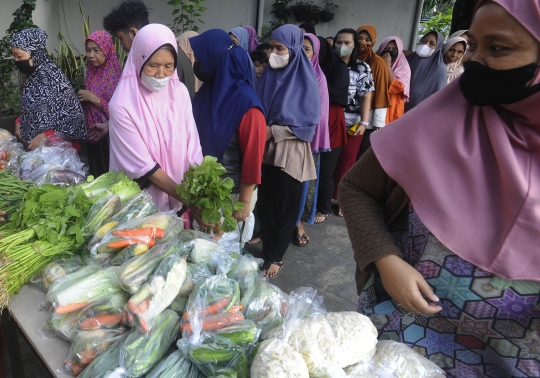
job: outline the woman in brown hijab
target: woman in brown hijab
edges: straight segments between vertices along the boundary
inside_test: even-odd
[[[371,145],[370,140],[370,134],[380,128],[385,126],[387,109],[391,106],[388,93],[389,87],[391,82],[387,68],[384,60],[374,52],[373,48],[375,45],[377,34],[376,29],[370,25],[362,25],[356,29],[358,36],[358,58],[369,64],[372,72],[375,89],[371,96],[370,117],[370,123],[366,128],[360,149],[358,154],[358,158],[367,151]]]

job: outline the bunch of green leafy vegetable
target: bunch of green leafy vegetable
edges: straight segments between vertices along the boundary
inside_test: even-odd
[[[79,245],[84,242],[82,232],[85,222],[86,215],[92,204],[90,200],[78,186],[67,187],[59,187],[47,184],[40,187],[31,187],[24,197],[24,201],[20,206],[17,212],[13,214],[9,223],[9,228],[21,230],[32,229],[39,240],[47,241],[56,245],[62,236],[70,237],[74,243]]]
[[[226,173],[226,169],[219,163],[215,157],[209,156],[205,156],[201,165],[191,165],[188,171],[184,174],[184,178],[176,190],[183,203],[188,206],[192,205],[198,208],[202,209],[202,217],[204,221],[209,224],[219,224],[223,214],[224,220],[220,230],[227,232],[235,230],[237,226],[236,220],[232,217],[233,211],[244,209],[244,204],[239,202],[234,202],[230,195],[235,182],[230,178],[221,178],[222,175]]]
[[[32,181],[24,181],[19,179],[17,175],[15,175],[8,171],[4,170],[0,170],[0,209],[5,211],[6,215],[4,218],[8,219],[13,213],[17,211],[25,195],[30,187],[35,185]]]
[[[118,195],[123,203],[130,199],[141,192],[139,185],[135,182],[127,177],[123,172],[110,171],[94,179],[94,176],[89,176],[87,182],[81,184],[80,186],[86,195],[94,201],[104,196],[113,194]]]

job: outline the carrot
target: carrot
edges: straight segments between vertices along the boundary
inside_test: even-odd
[[[86,350],[82,350],[79,354],[79,364],[82,366],[86,366],[90,364],[97,356],[97,351],[94,349],[90,349]]]
[[[229,313],[242,311],[244,309],[244,305],[242,304],[238,304],[240,305],[233,306],[229,309]]]
[[[87,330],[97,328],[102,326],[118,324],[122,318],[122,314],[118,314],[114,315],[104,315],[87,318],[81,321],[78,327],[83,330]]]
[[[108,243],[107,247],[113,249],[121,249],[126,247],[130,245],[138,243],[147,245],[151,247],[155,246],[155,239],[144,240],[135,238],[128,238],[130,239],[125,239],[109,243]]]
[[[218,314],[223,311],[224,308],[226,307],[230,300],[228,297],[224,297],[224,298],[216,302],[215,303],[204,308],[202,312],[202,315],[206,317],[206,316]],[[188,312],[184,312],[183,317],[183,318],[187,323],[189,320],[189,316]]]
[[[127,238],[142,237],[148,237],[157,239],[161,239],[165,237],[165,230],[160,228],[152,227],[143,227],[145,228],[134,229],[120,230],[116,230],[111,233],[115,236]]]
[[[234,312],[232,313],[225,313],[209,317],[204,320],[202,326],[202,331],[214,331],[231,325],[232,324],[238,323],[244,320],[244,315],[240,312]],[[180,325],[179,329],[181,332],[184,331],[190,333],[193,331],[190,323],[185,323]]]
[[[149,332],[150,328],[149,324],[143,319],[144,318],[139,317],[139,324],[141,328],[141,330],[145,333]]]
[[[150,298],[146,298],[145,300],[138,304],[134,302],[130,301],[127,302],[127,306],[130,312],[134,315],[136,315],[144,313],[149,307],[150,302]]]
[[[78,375],[84,370],[85,366],[81,366],[80,364],[74,364],[70,366],[73,373],[73,375],[77,376]]]
[[[75,303],[69,304],[62,306],[56,306],[55,310],[56,314],[60,315],[68,313],[79,310],[85,307],[90,303],[88,302],[82,302],[80,303]]]

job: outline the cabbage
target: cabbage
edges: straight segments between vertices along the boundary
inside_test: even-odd
[[[337,342],[339,360],[338,365],[343,368],[353,364],[371,359],[376,352],[377,338],[378,335],[377,330],[369,318],[356,312],[336,312],[328,313],[324,315],[331,327]]]
[[[301,355],[295,351],[287,344],[277,339],[270,339],[261,343],[258,351],[254,359],[250,369],[250,373],[251,377],[264,378],[309,378],[308,368]]]

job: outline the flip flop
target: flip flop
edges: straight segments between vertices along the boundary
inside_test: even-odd
[[[343,213],[341,208],[339,205],[338,209],[337,216],[342,217],[343,217]]]
[[[265,274],[264,276],[268,278],[270,281],[270,279],[274,279],[278,277],[280,272],[283,267],[283,262],[269,262],[271,263],[266,263],[268,264],[266,270],[267,272],[271,265],[275,265],[279,267],[278,271],[277,272],[274,277],[269,277],[269,276]]]
[[[309,245],[309,240],[306,234],[300,235],[298,227],[295,227],[295,230],[293,236],[293,243],[299,247],[305,247],[308,243]]]
[[[319,221],[315,220],[314,223],[317,224],[323,223],[331,214],[331,213],[326,214],[320,213],[316,213],[316,218],[319,217],[323,219]]]

